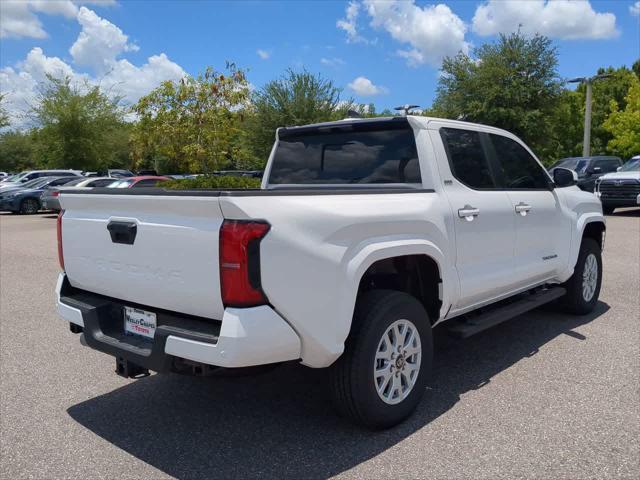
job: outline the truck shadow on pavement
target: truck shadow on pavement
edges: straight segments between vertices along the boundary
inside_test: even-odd
[[[182,479],[229,478],[326,478],[348,470],[390,448],[454,407],[463,394],[488,384],[493,377],[523,359],[535,355],[542,346],[560,335],[567,334],[578,342],[589,339],[572,330],[596,319],[610,308],[601,301],[591,315],[575,317],[539,309],[464,341],[451,340],[436,328],[436,357],[430,387],[414,415],[400,425],[387,431],[373,432],[357,428],[336,416],[330,405],[325,383],[325,372],[289,363],[260,376],[233,378],[193,378],[176,375],[154,375],[128,384],[111,392],[70,407],[67,412],[74,420],[116,446],[169,475]]]

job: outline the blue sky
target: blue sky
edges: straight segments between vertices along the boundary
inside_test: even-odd
[[[507,2],[486,1],[407,2],[366,0],[348,1],[263,1],[83,0],[3,0],[0,21],[0,90],[8,95],[10,111],[18,111],[34,99],[34,90],[45,73],[63,73],[117,90],[132,102],[163,79],[198,73],[208,64],[221,69],[227,59],[248,70],[249,80],[257,89],[289,68],[304,68],[332,79],[345,90],[343,95],[364,103],[373,102],[379,110],[409,102],[428,107],[433,100],[442,56],[461,50],[472,52],[473,47],[496,39],[499,32],[509,32],[521,28],[526,34],[538,31],[551,37],[559,49],[561,77],[591,75],[599,66],[630,66],[640,55],[640,1],[568,1],[523,0]]]

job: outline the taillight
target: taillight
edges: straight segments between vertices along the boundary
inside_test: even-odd
[[[57,237],[58,257],[60,266],[63,271],[65,270],[63,250],[62,239],[62,218],[65,210],[61,210],[58,215],[57,220]]]
[[[249,307],[266,304],[267,300],[261,287],[260,268],[260,242],[270,229],[270,225],[265,222],[255,221],[225,220],[221,226],[219,247],[220,251],[220,271],[222,299],[225,306],[234,307]]]
[[[53,196],[51,197],[58,197],[60,193],[59,191],[53,191],[51,195]]]

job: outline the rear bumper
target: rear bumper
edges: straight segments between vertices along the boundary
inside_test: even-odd
[[[297,334],[273,309],[267,306],[243,309],[226,309],[221,321],[183,315],[127,302],[127,306],[136,306],[156,313],[158,326],[153,341],[123,335],[123,301],[72,288],[64,273],[60,273],[57,285],[57,311],[62,318],[83,329],[83,343],[94,349],[154,371],[167,371],[171,369],[175,357],[213,366],[228,367],[246,367],[299,359],[301,344]]]

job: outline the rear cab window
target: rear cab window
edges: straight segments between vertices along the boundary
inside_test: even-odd
[[[365,122],[285,129],[279,131],[279,138],[272,162],[269,178],[269,185],[287,185],[402,184],[413,184],[420,186],[422,182],[414,133],[407,120],[396,120]]]

